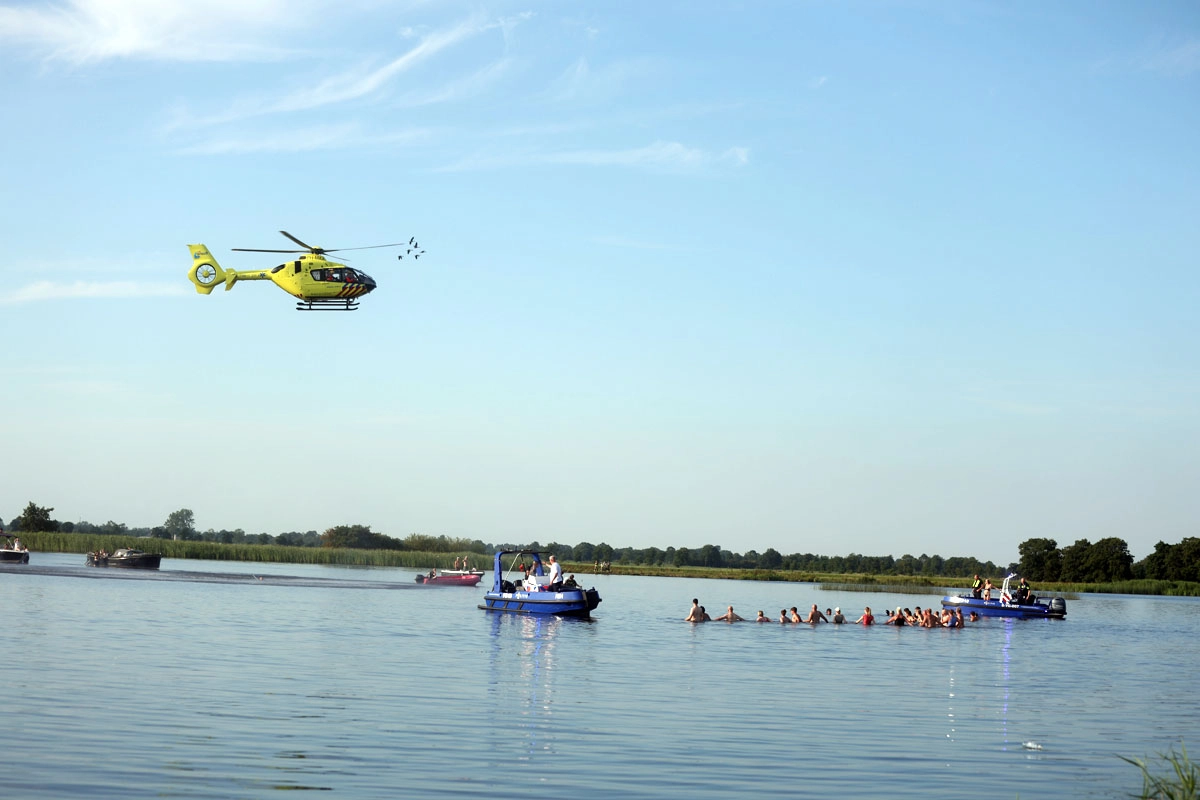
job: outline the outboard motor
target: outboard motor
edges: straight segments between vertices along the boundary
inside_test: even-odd
[[[1066,615],[1066,603],[1064,598],[1060,597],[1053,597],[1049,603],[1049,609],[1051,614],[1062,615]]]

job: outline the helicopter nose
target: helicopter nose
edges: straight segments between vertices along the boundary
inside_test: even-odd
[[[375,289],[377,285],[375,281],[371,276],[362,273],[362,282],[368,287],[368,291],[371,291]]]

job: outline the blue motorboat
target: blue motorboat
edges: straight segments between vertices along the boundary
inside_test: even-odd
[[[1002,617],[1026,619],[1046,618],[1051,619],[1063,619],[1066,614],[1066,602],[1064,598],[1056,597],[1041,601],[1018,590],[1010,590],[1010,580],[1018,576],[1014,573],[1008,575],[1004,580],[998,597],[987,599],[974,597],[972,594],[944,596],[941,602],[944,608],[961,609],[966,616],[973,612],[982,617]]]
[[[531,550],[497,551],[494,557],[494,583],[492,589],[484,594],[484,602],[478,608],[490,611],[565,617],[588,618],[601,601],[596,588],[585,589],[574,584],[573,577],[565,582],[547,583],[548,579],[539,552]],[[506,556],[512,556],[506,573],[503,562]]]

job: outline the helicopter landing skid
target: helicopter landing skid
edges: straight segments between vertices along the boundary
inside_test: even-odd
[[[359,304],[357,301],[346,299],[322,298],[299,302],[296,303],[296,310],[301,311],[353,311],[358,309]]]

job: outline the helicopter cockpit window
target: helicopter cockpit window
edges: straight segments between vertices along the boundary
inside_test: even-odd
[[[342,270],[338,269],[331,270],[331,275],[330,280],[334,282],[342,282],[343,279]]]
[[[285,265],[279,265],[271,270],[271,274],[277,273],[283,269],[284,269]]]
[[[347,268],[344,272],[344,278],[345,282],[349,283],[353,283],[358,281],[358,276],[356,272],[352,269]]]

